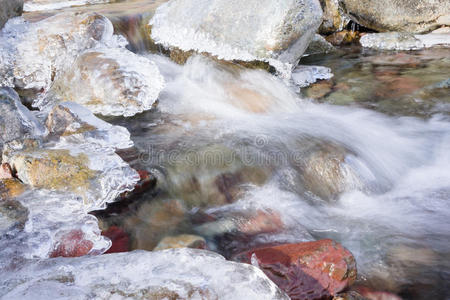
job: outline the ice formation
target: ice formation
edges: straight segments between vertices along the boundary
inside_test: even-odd
[[[62,13],[35,23],[28,23],[22,18],[17,18],[10,20],[0,34],[0,44],[2,48],[0,55],[0,85],[25,89],[47,90],[53,79],[62,70],[66,69],[82,51],[94,47],[100,42],[104,43],[113,40],[113,26],[107,18],[97,14]]]
[[[155,64],[147,58],[137,55],[124,48],[107,48],[103,47],[88,51],[79,56],[71,67],[57,78],[48,96],[35,102],[35,106],[41,108],[58,100],[71,101],[81,104],[97,114],[119,116],[117,115],[130,116],[151,109],[164,86],[164,80]]]
[[[189,299],[289,299],[278,287],[265,276],[263,272],[254,266],[227,261],[220,255],[205,250],[183,249],[172,249],[155,252],[136,251],[132,252],[80,258],[58,259],[31,262],[17,266],[15,272],[5,273],[0,280],[0,296],[11,299],[50,299],[54,298],[99,299],[166,299],[170,298]]]
[[[281,73],[288,73],[293,65],[295,65],[307,47],[310,40],[321,23],[322,12],[319,2],[315,0],[250,0],[246,1],[232,0],[211,0],[205,1],[173,0],[159,6],[150,23],[152,29],[151,36],[156,42],[168,47],[176,47],[184,51],[195,50],[199,52],[207,52],[221,59],[230,60],[252,61],[257,60],[269,62]]]
[[[375,33],[365,34],[360,40],[360,42],[363,47],[381,50],[414,50],[438,46],[443,46],[450,47],[450,34],[445,34],[433,33],[420,35],[420,34],[413,35],[415,34],[396,32],[390,32],[386,33]]]
[[[331,79],[333,75],[330,68],[325,67],[321,66],[313,66],[301,65],[296,67],[292,74],[292,79],[294,83],[300,87],[306,87],[314,83],[318,80],[322,80]]]
[[[50,0],[26,0],[24,4],[24,11],[41,11],[48,10],[61,9],[67,7],[84,5],[89,4],[108,3],[110,0],[56,0],[58,1]]]

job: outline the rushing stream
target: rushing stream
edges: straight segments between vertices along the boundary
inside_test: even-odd
[[[304,88],[264,70],[245,68],[236,64],[225,64],[203,55],[192,55],[183,66],[176,63],[150,45],[138,23],[150,18],[152,13],[138,14],[140,1],[119,2],[110,4],[101,4],[66,10],[100,11],[114,21],[116,33],[125,35],[130,42],[129,49],[155,63],[165,81],[165,87],[159,95],[157,108],[129,117],[101,117],[105,122],[127,128],[135,147],[116,152],[136,170],[148,170],[156,179],[156,187],[125,204],[112,204],[105,210],[97,210],[89,216],[79,211],[76,197],[69,196],[65,214],[55,213],[55,219],[73,218],[73,222],[87,223],[88,232],[98,233],[95,215],[102,230],[117,225],[130,236],[131,249],[153,250],[166,235],[193,234],[205,239],[207,248],[229,258],[249,248],[330,238],[341,243],[354,254],[358,265],[358,283],[376,289],[395,293],[407,299],[445,299],[449,297],[450,265],[450,170],[450,49],[441,48],[415,51],[381,52],[352,47],[343,48],[334,53],[305,56],[301,61],[302,65],[325,66],[331,69],[333,77]],[[43,7],[29,5],[25,19],[35,21],[54,13],[38,11],[59,8],[49,4]],[[131,171],[122,166],[113,153],[108,153],[108,162],[98,158],[97,162],[112,165],[132,177]],[[32,241],[38,252],[50,248],[38,236]],[[40,222],[39,212],[34,223],[43,225],[42,232],[58,223],[50,221]],[[147,11],[153,11],[161,1],[146,1]],[[108,247],[108,241],[101,240],[97,246],[99,252]],[[43,193],[50,204],[60,195]],[[33,208],[31,197],[28,193],[22,200]],[[102,187],[112,180],[107,177],[102,182]],[[117,134],[128,136],[116,127]],[[21,244],[6,243],[12,248]],[[0,254],[11,255],[11,250]],[[206,257],[213,263],[214,257]]]

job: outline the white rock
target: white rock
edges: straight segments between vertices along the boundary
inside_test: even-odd
[[[448,47],[450,44],[450,34],[444,33],[416,34],[416,35],[408,33],[392,32],[387,33],[374,33],[366,34],[360,38],[360,42],[363,47],[381,50],[415,50],[437,46],[443,46]]]
[[[256,60],[269,62],[280,72],[288,76],[292,66],[296,64],[308,45],[310,40],[321,23],[322,11],[318,0],[204,0],[200,1],[188,0],[171,0],[158,8],[150,23],[152,30],[151,36],[154,41],[168,47],[176,47],[184,51],[195,50],[199,52],[206,52],[225,60],[232,60],[251,61]]]

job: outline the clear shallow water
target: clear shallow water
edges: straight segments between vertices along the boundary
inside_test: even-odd
[[[378,289],[396,292],[407,298],[446,297],[447,293],[449,247],[448,243],[450,179],[450,125],[446,108],[448,94],[436,93],[430,106],[412,108],[406,105],[395,105],[404,98],[391,96],[384,99],[346,95],[350,106],[328,105],[326,100],[313,101],[297,94],[297,89],[264,72],[219,65],[205,58],[191,58],[185,66],[178,66],[159,56],[150,55],[160,68],[167,82],[157,110],[128,119],[108,120],[129,129],[139,154],[133,164],[139,167],[156,170],[159,180],[157,195],[145,195],[122,215],[115,215],[104,221],[122,225],[133,236],[135,248],[150,249],[161,236],[182,233],[195,233],[207,238],[209,248],[228,256],[257,245],[331,238],[340,241],[356,256],[361,283]],[[386,54],[368,53],[305,59],[306,64],[322,62],[333,70],[337,82],[348,80],[352,84],[383,85],[377,81],[365,79],[378,68],[376,61],[386,55],[424,56],[420,68],[394,64],[393,81],[409,73],[423,79],[415,91],[446,80],[443,68],[448,62],[444,49],[435,52]],[[163,229],[151,222],[154,210],[147,208],[154,203],[166,203],[174,200],[180,201],[186,214]],[[242,230],[237,223],[254,224],[251,216],[262,212],[278,215],[271,221],[279,225],[277,229]],[[316,163],[314,153],[331,154],[331,160],[326,160],[324,168],[309,166]],[[309,167],[322,172],[329,182],[308,175]],[[206,217],[197,217],[205,213],[215,217],[215,221],[208,223]],[[339,192],[333,193],[322,187],[329,184]],[[336,159],[341,169],[334,169]],[[379,92],[387,87],[377,86]]]

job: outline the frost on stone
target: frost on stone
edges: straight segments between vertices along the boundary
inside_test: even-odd
[[[70,144],[77,145],[86,149],[102,149],[108,152],[107,148],[113,151],[116,149],[124,149],[132,147],[133,143],[131,140],[129,131],[124,127],[112,125],[98,118],[90,111],[86,108],[78,104],[71,102],[63,102],[54,106],[47,115],[46,124],[48,130],[51,136],[56,135],[60,136],[60,143],[67,144],[70,149]]]
[[[310,40],[321,23],[322,12],[319,2],[315,0],[250,0],[246,1],[236,0],[213,0],[203,1],[181,0],[173,0],[161,5],[150,22],[152,29],[151,36],[154,41],[166,47],[175,47],[184,51],[195,50],[199,52],[206,52],[225,60],[231,60],[252,61],[256,60],[269,62],[281,73],[285,73],[292,65],[296,64],[308,45]]]
[[[10,232],[6,233],[0,240],[0,260],[4,260],[0,265],[0,270],[7,265],[10,260],[16,258],[46,258],[51,255],[61,237],[70,232],[78,232],[85,241],[89,241],[90,249],[89,254],[100,254],[107,250],[110,246],[110,241],[102,236],[96,218],[89,214],[81,197],[71,193],[54,192],[46,190],[35,190],[26,193],[16,198],[29,212],[27,221],[23,230]]]
[[[147,58],[137,55],[124,48],[99,48],[94,50],[89,50],[78,57],[73,65],[68,70],[56,79],[51,91],[47,97],[36,102],[35,105],[41,108],[56,101],[73,101],[86,107],[96,114],[119,116],[117,115],[131,116],[152,108],[164,86],[164,80],[155,64]]]
[[[443,46],[450,47],[450,35],[444,34],[433,33],[420,35],[416,34],[396,32],[390,32],[388,33],[375,33],[365,34],[360,40],[360,42],[363,47],[381,50],[415,50],[437,46]]]
[[[108,3],[110,1],[108,0],[53,0],[26,0],[24,4],[24,11],[38,11],[51,10],[60,9],[73,6],[78,6],[90,4]]]
[[[88,257],[27,262],[17,265],[13,272],[5,273],[0,280],[0,296],[10,299],[54,299],[58,298],[95,299],[240,299],[289,299],[262,271],[251,265],[227,261],[220,255],[205,250],[183,249],[172,249],[156,252],[137,251],[126,253],[119,253]]]
[[[97,14],[62,13],[35,23],[28,23],[22,18],[15,18],[9,21],[0,33],[0,85],[25,89],[47,90],[53,79],[60,71],[68,68],[80,52],[93,47],[101,43],[106,43],[113,39],[113,26],[107,18]]]
[[[331,71],[331,69],[326,67],[320,66],[315,66],[301,65],[296,67],[292,74],[292,79],[295,84],[300,87],[306,87],[314,83],[318,80],[325,80],[330,79],[334,76]]]

